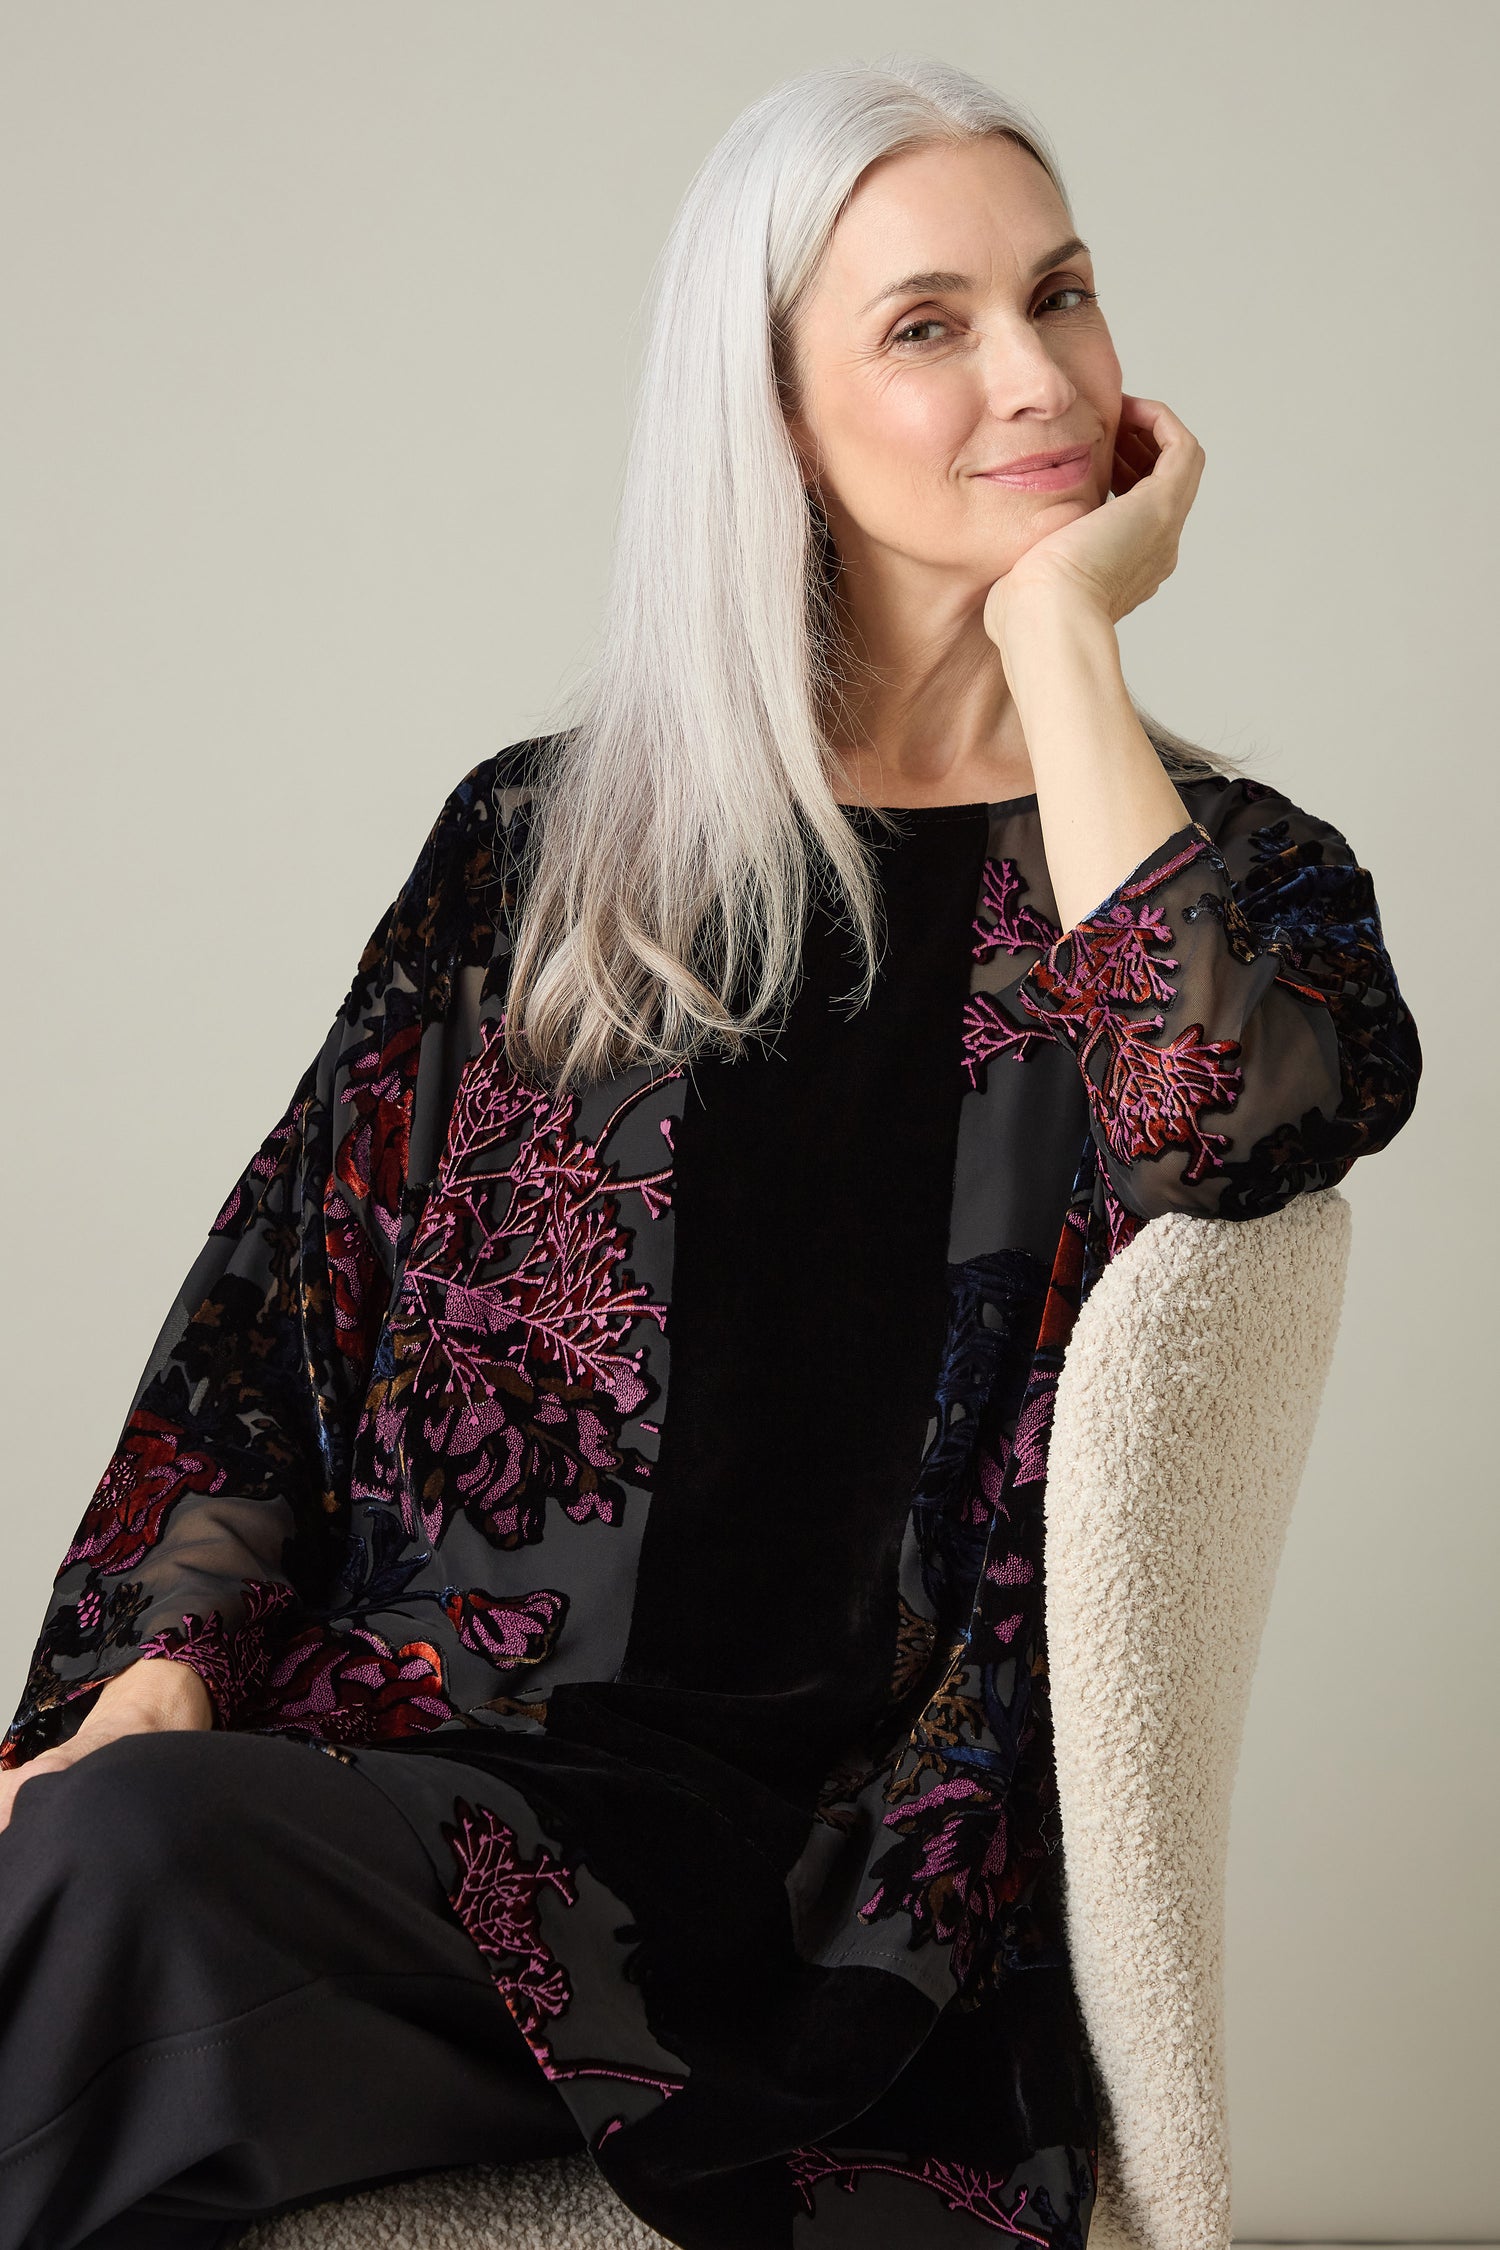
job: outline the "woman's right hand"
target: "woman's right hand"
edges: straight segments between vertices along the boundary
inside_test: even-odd
[[[105,1743],[139,1731],[210,1730],[215,1722],[213,1708],[205,1683],[191,1667],[174,1657],[138,1657],[103,1686],[89,1713],[68,1741],[38,1754],[21,1766],[0,1772],[0,1831],[8,1825],[17,1790],[34,1775],[62,1771]]]
[[[1042,535],[990,589],[983,615],[984,629],[1004,654],[1008,613],[1012,604],[1023,620],[1033,592],[1096,609],[1114,625],[1151,598],[1176,567],[1183,524],[1198,492],[1206,456],[1197,438],[1164,402],[1124,393],[1114,443],[1110,503],[1093,506]]]

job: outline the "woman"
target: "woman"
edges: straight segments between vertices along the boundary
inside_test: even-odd
[[[1145,723],[1124,686],[1114,628],[1171,573],[1204,454],[1165,404],[1128,395],[1055,161],[1034,123],[958,71],[904,62],[812,71],[747,110],[693,182],[662,260],[601,659],[567,727],[489,758],[453,790],[307,1073],[210,1228],[60,1573],[4,1757],[1,2250],[227,2242],[252,2215],[428,2167],[588,2148],[631,2207],[689,2250],[773,2250],[797,2242],[949,2250],[991,2231],[1081,2247],[1095,2196],[1097,2112],[1063,1934],[1040,1572],[1049,1403],[1075,1314],[1103,1263],[1161,1212],[1248,1219],[1338,1180],[1410,1116],[1422,1060],[1365,873],[1339,830]]]

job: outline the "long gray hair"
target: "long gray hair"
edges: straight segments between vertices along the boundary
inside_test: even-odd
[[[869,851],[836,798],[827,726],[848,675],[832,593],[837,559],[819,506],[807,489],[787,428],[788,348],[796,313],[847,198],[875,160],[918,143],[1005,134],[1042,163],[1072,217],[1056,158],[1035,119],[978,80],[937,60],[899,57],[813,68],[746,107],[711,151],[688,188],[653,273],[643,362],[602,629],[594,658],[569,697],[539,776],[507,1006],[506,1042],[516,1068],[563,1086],[639,1062],[677,1064],[707,1050],[735,1053],[747,1035],[778,1021],[799,974],[803,925],[816,886],[848,923],[861,967],[851,1000],[868,998],[879,949],[878,909]],[[1224,768],[1135,708],[1170,773]]]

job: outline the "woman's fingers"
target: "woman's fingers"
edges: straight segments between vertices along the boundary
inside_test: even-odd
[[[1155,448],[1165,462],[1169,457],[1174,468],[1189,464],[1196,457],[1201,464],[1203,450],[1194,434],[1164,402],[1123,394],[1116,442]]]
[[[216,1721],[208,1686],[193,1667],[175,1658],[151,1655],[136,1658],[105,1682],[76,1732],[67,1741],[41,1753],[18,1768],[0,1771],[0,1831],[8,1824],[16,1792],[23,1781],[34,1774],[61,1771],[106,1742],[142,1731],[210,1730]]]
[[[1127,431],[1117,438],[1115,472],[1110,488],[1118,494],[1130,489],[1143,478],[1151,474],[1160,456],[1159,449],[1141,433]]]
[[[76,1738],[72,1742],[39,1754],[20,1767],[0,1773],[0,1832],[8,1826],[14,1801],[21,1785],[38,1773],[64,1771],[90,1748],[91,1744],[77,1745]]]
[[[109,1720],[101,1719],[95,1711],[69,1740],[35,1756],[20,1767],[0,1772],[0,1832],[8,1825],[16,1795],[21,1785],[35,1775],[61,1772],[106,1743],[139,1732],[162,1731],[144,1704],[138,1717],[133,1710],[119,1709]]]
[[[1121,414],[1115,441],[1116,462],[1110,488],[1118,498],[1148,478],[1154,478],[1169,515],[1180,526],[1196,495],[1206,457],[1196,437],[1165,402],[1122,393]]]

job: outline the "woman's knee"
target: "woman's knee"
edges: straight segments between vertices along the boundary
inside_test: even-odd
[[[210,1837],[223,1841],[225,1767],[240,1762],[222,1747],[233,1738],[205,1731],[172,1730],[123,1735],[92,1749],[68,1767],[35,1773],[15,1793],[8,1829],[0,1833],[0,1845],[11,1838],[11,1856],[41,1857],[55,1872],[70,1868],[106,1875],[115,1889],[135,1878],[146,1885],[164,1880],[168,1871],[201,1863],[200,1845]]]

